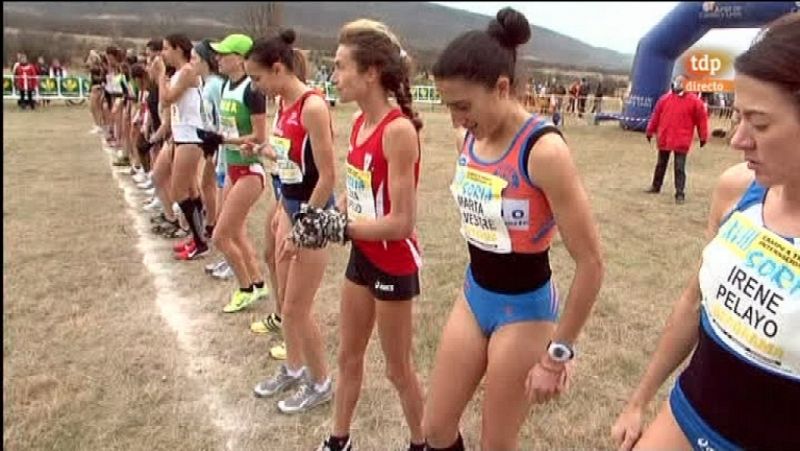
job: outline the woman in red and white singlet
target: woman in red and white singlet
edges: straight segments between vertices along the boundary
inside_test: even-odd
[[[328,451],[350,450],[351,445],[349,431],[362,383],[365,351],[376,322],[387,369],[386,374],[397,390],[410,432],[409,450],[423,450],[424,442],[421,425],[423,409],[422,391],[412,363],[412,299],[419,294],[420,254],[415,234],[416,189],[419,176],[420,148],[418,131],[423,125],[411,107],[409,58],[396,38],[383,24],[368,20],[357,20],[344,26],[340,32],[333,77],[343,103],[355,101],[360,109],[352,129],[346,169],[347,195],[340,198],[339,211],[347,211],[349,223],[345,229],[347,237],[353,241],[341,294],[340,317],[339,377],[336,389],[332,433],[319,448]],[[397,444],[385,443],[385,449],[396,448]],[[389,101],[391,95],[397,100],[397,107]]]

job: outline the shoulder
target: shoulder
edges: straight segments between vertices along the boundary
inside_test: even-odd
[[[418,137],[416,129],[411,121],[403,115],[393,120],[386,125],[383,132],[382,140],[384,155],[387,159],[394,157],[408,158],[410,160],[416,160],[418,152]]]
[[[714,197],[721,207],[725,207],[725,211],[731,209],[755,179],[754,173],[747,167],[747,163],[743,162],[728,168],[717,180],[714,190]]]
[[[383,133],[384,141],[387,139],[404,139],[408,137],[417,137],[417,131],[411,120],[404,116],[402,116],[392,120],[386,125]]]
[[[303,106],[303,112],[304,116],[307,112],[313,113],[328,112],[328,105],[326,101],[320,96],[315,94],[310,94],[305,100]]]

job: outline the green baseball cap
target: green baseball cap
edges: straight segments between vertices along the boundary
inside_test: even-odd
[[[253,41],[249,36],[241,34],[231,34],[226,37],[220,42],[211,43],[210,46],[213,50],[219,54],[236,54],[244,56],[250,51],[253,45]]]

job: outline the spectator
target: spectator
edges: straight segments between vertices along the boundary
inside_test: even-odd
[[[67,71],[57,58],[54,58],[51,64],[49,73],[49,77],[62,78],[67,76]]]
[[[33,110],[36,105],[33,96],[34,91],[38,88],[37,69],[35,65],[28,62],[26,54],[20,54],[18,63],[17,63],[13,74],[17,89],[20,94],[20,98],[18,102],[19,107],[23,110],[27,104]]]
[[[45,77],[49,76],[50,71],[49,67],[45,62],[44,56],[39,56],[37,59],[36,70],[37,68],[37,75],[40,77]],[[43,105],[49,105],[50,101],[49,99],[40,98]],[[41,98],[41,91],[40,96]]]
[[[575,112],[577,109],[577,102],[578,96],[580,92],[580,80],[576,79],[570,87],[569,90],[569,102],[567,110],[569,112]]]
[[[648,124],[646,133],[647,141],[651,141],[653,133],[657,133],[658,159],[651,186],[646,192],[651,193],[659,193],[661,188],[671,153],[675,153],[674,170],[675,190],[675,203],[682,204],[685,200],[685,189],[686,177],[685,168],[686,158],[691,146],[694,127],[698,130],[701,148],[705,145],[708,133],[708,121],[707,110],[703,102],[695,95],[684,91],[685,78],[681,74],[673,80],[671,92],[664,94],[658,101]]]
[[[587,78],[582,78],[578,90],[578,107],[579,117],[583,117],[586,107],[586,103],[588,95],[590,91],[590,87],[586,79]]]
[[[602,82],[598,82],[597,88],[596,88],[594,96],[594,101],[592,111],[592,113],[602,113],[602,103],[604,94],[603,89]]]

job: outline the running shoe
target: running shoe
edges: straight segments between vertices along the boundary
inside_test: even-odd
[[[267,299],[269,296],[269,288],[266,284],[261,288],[259,288],[254,286],[254,296],[256,300],[256,301],[264,299]]]
[[[176,252],[180,252],[191,249],[195,247],[195,243],[193,237],[186,240],[181,241],[173,245],[173,251]]]
[[[142,190],[149,190],[149,189],[154,187],[152,180],[148,178],[149,179],[145,179],[141,182],[137,183],[136,187]]]
[[[146,211],[163,211],[163,206],[160,200],[156,196],[152,201],[142,208]]]
[[[142,169],[133,174],[132,179],[135,183],[140,184],[147,182],[149,179],[147,172],[146,172]]]
[[[113,166],[123,167],[130,166],[130,161],[127,157],[121,156],[119,156],[114,159],[112,163]]]
[[[183,261],[193,260],[198,259],[205,256],[210,253],[210,248],[206,245],[202,244],[196,246],[191,249],[187,249],[183,251],[174,254],[175,259]]]
[[[344,444],[340,445],[331,441],[330,438],[325,440],[319,447],[316,451],[352,451],[352,445],[349,436],[347,440]]]
[[[269,333],[278,334],[282,333],[282,324],[280,315],[273,313],[263,319],[252,323],[251,322],[250,329],[253,333],[260,334],[265,334]]]
[[[272,376],[258,384],[254,388],[254,392],[255,396],[260,398],[269,397],[292,387],[304,381],[305,368],[301,369],[300,375],[296,377],[290,375],[285,364],[281,364],[277,370]]]
[[[163,211],[155,215],[150,217],[150,223],[154,225],[159,224],[166,222],[169,222],[169,220],[165,215]]]
[[[222,280],[228,280],[234,277],[235,275],[231,266],[225,262],[223,265],[211,274],[214,278]]]
[[[241,289],[237,289],[232,295],[230,300],[228,304],[223,307],[223,312],[227,313],[231,313],[239,311],[245,308],[253,303],[256,299],[253,293],[249,293],[241,291]]]
[[[151,187],[142,191],[144,193],[149,196],[155,196],[155,187]]]
[[[224,259],[217,262],[213,262],[208,264],[204,266],[204,270],[207,274],[211,274],[221,266],[227,264],[225,260]]]
[[[275,360],[287,360],[287,353],[285,341],[281,341],[280,343],[272,347],[269,352],[271,357]]]
[[[293,395],[286,399],[278,402],[278,407],[281,412],[287,414],[301,413],[328,402],[332,399],[333,393],[333,382],[329,379],[325,382],[326,388],[320,392],[315,388],[315,384],[310,379],[306,373],[299,386]]]

